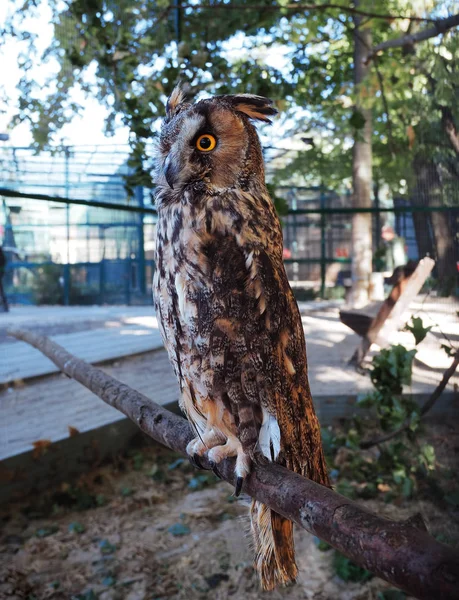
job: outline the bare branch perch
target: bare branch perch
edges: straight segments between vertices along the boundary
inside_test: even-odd
[[[428,535],[417,518],[396,522],[369,513],[350,500],[329,489],[277,465],[257,465],[244,484],[244,492],[266,504],[304,529],[324,540],[358,564],[419,599],[456,600],[459,587],[459,553],[452,548],[439,543]],[[157,405],[153,401],[98,369],[75,357],[46,337],[18,329],[10,329],[9,334],[32,345],[48,357],[66,374],[81,383],[107,403],[122,412],[133,421],[149,436],[170,448],[184,454],[187,443],[194,436],[186,420]],[[219,464],[219,471],[225,480],[234,484],[234,460],[227,460]],[[204,467],[210,467],[204,457],[203,462]]]
[[[383,42],[374,47],[368,55],[365,62],[367,64],[380,52],[389,48],[404,47],[412,47],[418,43],[445,33],[455,27],[459,26],[459,13],[446,18],[433,21],[431,26],[411,35],[407,35],[394,39]]]

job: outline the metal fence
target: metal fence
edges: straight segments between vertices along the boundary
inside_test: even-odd
[[[151,284],[154,266],[155,210],[139,203],[128,206],[107,202],[28,195],[12,190],[0,189],[3,208],[3,243],[8,260],[4,282],[10,303],[67,304],[118,304],[151,303]],[[459,208],[412,206],[401,200],[390,208],[375,208],[357,211],[349,207],[349,194],[340,194],[318,187],[305,188],[278,188],[275,193],[289,205],[288,214],[282,216],[284,235],[284,258],[289,279],[298,299],[325,298],[344,298],[350,285],[352,252],[351,242],[352,218],[358,211],[371,213],[373,232],[373,270],[389,276],[396,265],[408,260],[417,260],[427,254],[436,260],[436,267],[428,284],[439,296],[458,295],[459,231]]]

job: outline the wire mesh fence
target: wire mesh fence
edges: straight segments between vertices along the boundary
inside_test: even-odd
[[[4,283],[10,302],[48,304],[151,303],[151,283],[154,269],[155,217],[153,210],[139,206],[108,208],[99,203],[81,206],[68,202],[43,201],[28,197],[11,197],[11,192],[3,188],[3,246],[8,259]],[[276,191],[289,205],[288,214],[282,216],[284,236],[284,259],[289,279],[298,299],[326,298],[331,299],[344,299],[352,284],[352,250],[351,237],[353,216],[361,211],[349,208],[349,194],[340,195],[323,188],[281,188]],[[373,267],[372,282],[380,287],[398,265],[430,255],[437,263],[427,286],[433,294],[446,297],[458,295],[459,234],[459,208],[412,206],[400,201],[393,208],[367,209],[372,221],[373,247]]]
[[[4,283],[10,302],[79,304],[130,303],[151,302],[151,283],[153,274],[156,214],[152,202],[152,190],[136,186],[130,194],[126,191],[125,178],[129,173],[128,148],[106,146],[64,147],[36,155],[31,148],[14,148],[3,146],[0,150],[0,194],[2,201],[0,236],[8,260]],[[433,181],[422,171],[414,194],[409,198],[391,198],[375,189],[374,206],[368,210],[372,231],[373,267],[372,282],[380,285],[398,265],[429,255],[437,262],[428,284],[435,295],[450,296],[458,295],[459,237],[458,233],[459,203],[456,199],[458,189],[448,181]],[[284,258],[288,276],[298,298],[345,298],[352,284],[352,228],[355,215],[349,190],[342,193],[321,186],[301,187],[270,186],[272,193],[287,210],[281,216],[284,234]],[[435,184],[442,192],[441,202],[432,202],[429,193]]]

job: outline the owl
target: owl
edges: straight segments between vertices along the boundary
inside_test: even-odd
[[[272,461],[324,485],[329,485],[318,423],[314,410],[308,380],[305,340],[299,311],[286,275],[282,258],[283,243],[280,223],[266,187],[262,151],[253,121],[268,122],[277,111],[269,99],[250,94],[224,95],[189,103],[177,87],[169,98],[159,140],[156,201],[158,214],[156,246],[156,267],[153,286],[156,312],[164,342],[180,386],[180,404],[197,436],[186,447],[192,461],[199,466],[199,459],[205,452],[213,467],[227,457],[235,457],[236,496],[254,464]],[[264,590],[294,581],[297,576],[293,537],[293,523],[257,501],[252,501],[250,515],[255,551],[255,566]]]

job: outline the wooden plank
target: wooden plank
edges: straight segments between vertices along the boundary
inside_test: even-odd
[[[388,344],[389,335],[400,327],[402,315],[419,292],[434,266],[434,261],[427,256],[414,267],[415,263],[411,262],[402,267],[398,267],[392,275],[394,285],[389,295],[381,305],[376,315],[372,321],[355,320],[355,311],[340,311],[340,320],[362,336],[362,340],[349,362],[359,369],[371,347],[375,342],[382,347]],[[362,326],[368,326],[367,330],[363,332]]]
[[[425,257],[419,261],[419,263],[414,272],[406,283],[403,291],[375,338],[375,342],[381,347],[388,345],[389,336],[400,328],[403,315],[419,292],[432,271],[435,261],[429,257]]]

